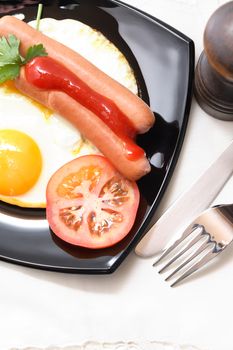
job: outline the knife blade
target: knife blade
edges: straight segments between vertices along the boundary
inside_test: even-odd
[[[186,227],[191,221],[211,204],[233,173],[233,139],[230,144],[212,164],[207,169],[191,186],[189,189],[182,194],[178,198],[165,212],[151,228],[141,240],[134,250],[136,254],[142,257],[149,257],[155,255],[163,250],[172,237],[176,235],[181,229]]]

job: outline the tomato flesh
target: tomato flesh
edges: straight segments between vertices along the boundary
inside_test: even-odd
[[[103,248],[114,245],[125,237],[131,229],[135,220],[139,202],[139,191],[136,183],[126,179],[119,173],[115,169],[105,157],[97,155],[90,155],[78,158],[68,163],[59,169],[51,178],[47,187],[47,207],[46,212],[48,221],[51,228],[56,235],[65,241],[72,244],[84,247],[95,249]]]

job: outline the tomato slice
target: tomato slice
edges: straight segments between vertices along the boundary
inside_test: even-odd
[[[93,249],[104,248],[115,244],[121,240],[128,234],[134,223],[139,203],[139,191],[136,183],[125,179],[111,164],[105,157],[98,155],[90,155],[80,157],[62,166],[51,178],[47,187],[47,207],[46,212],[48,221],[51,228],[54,233],[63,240],[72,244]]]

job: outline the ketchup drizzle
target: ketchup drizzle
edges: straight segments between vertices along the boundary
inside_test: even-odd
[[[39,88],[49,90],[58,90],[64,92],[71,97],[98,116],[103,121],[104,121],[113,132],[122,139],[127,157],[131,160],[135,160],[139,158],[144,154],[144,150],[135,144],[133,140],[136,134],[134,127],[131,122],[124,113],[122,113],[115,103],[108,98],[91,89],[88,85],[68,69],[57,61],[48,56],[43,56],[41,57],[36,57],[25,66],[25,73],[27,81]]]

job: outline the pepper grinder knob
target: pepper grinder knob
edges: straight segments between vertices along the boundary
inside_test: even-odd
[[[230,1],[217,9],[209,19],[204,32],[204,49],[198,61],[195,74],[194,93],[196,98],[202,109],[212,116],[224,120],[233,120],[233,1]]]

